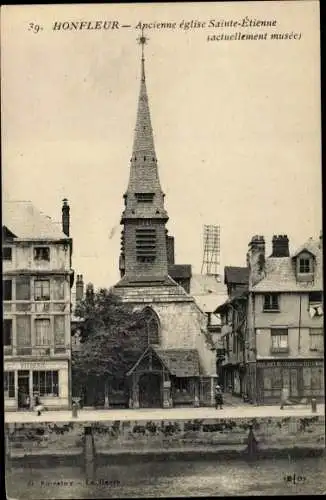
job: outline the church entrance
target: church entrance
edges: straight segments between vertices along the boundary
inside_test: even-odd
[[[150,372],[142,375],[139,379],[139,405],[143,408],[147,408],[162,407],[162,379],[160,373]]]

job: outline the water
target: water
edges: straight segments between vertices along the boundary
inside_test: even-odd
[[[181,496],[185,497],[198,496],[238,496],[326,494],[326,456],[316,458],[284,459],[248,461],[242,460],[217,461],[212,459],[183,461],[179,460],[138,462],[100,466],[94,473],[93,480],[85,478],[85,469],[76,465],[56,465],[44,467],[32,465],[27,462],[7,468],[6,479],[7,494],[9,498],[28,500],[52,499],[117,498],[162,497]],[[284,476],[295,477],[295,481],[284,480]]]

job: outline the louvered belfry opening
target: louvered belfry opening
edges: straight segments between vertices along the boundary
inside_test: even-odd
[[[137,228],[136,231],[136,254],[138,262],[154,262],[156,257],[157,247],[156,248],[157,243],[156,238],[156,228]]]

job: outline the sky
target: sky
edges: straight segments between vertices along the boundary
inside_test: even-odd
[[[169,233],[175,236],[176,263],[193,264],[193,272],[200,273],[203,256],[203,224],[221,225],[221,273],[226,265],[244,266],[249,241],[254,234],[265,235],[269,253],[273,234],[288,234],[292,251],[310,237],[318,237],[321,227],[321,147],[319,21],[318,2],[294,2],[245,2],[194,4],[68,5],[12,6],[2,7],[1,25],[2,133],[2,182],[3,198],[9,200],[28,200],[55,220],[60,221],[62,198],[68,198],[71,209],[71,235],[73,239],[73,268],[97,287],[111,286],[119,279],[120,219],[123,208],[123,194],[127,187],[140,81],[140,47],[137,43],[138,23],[175,22],[176,28],[148,28],[145,32],[149,39],[145,49],[146,78],[160,179],[165,195]],[[238,33],[299,33],[301,39],[207,41],[207,36]],[[53,23],[118,20],[119,29],[97,30],[53,30]],[[247,16],[252,20],[276,20],[276,27],[208,27],[209,21],[241,20]],[[180,24],[183,20],[207,23],[204,27],[185,30]]]

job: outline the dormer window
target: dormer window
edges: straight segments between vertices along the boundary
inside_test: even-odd
[[[137,202],[149,203],[153,202],[154,194],[155,193],[135,193],[135,196],[137,200]]]
[[[299,261],[299,272],[302,273],[311,273],[312,271],[312,263],[310,258],[300,258]]]
[[[296,267],[297,281],[312,281],[314,276],[314,258],[311,253],[307,251],[302,251],[297,257]]]

